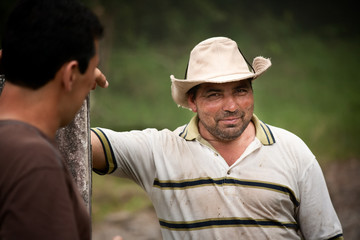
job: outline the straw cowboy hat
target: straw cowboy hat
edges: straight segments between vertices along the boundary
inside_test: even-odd
[[[204,83],[223,83],[249,79],[254,79],[259,76],[271,66],[271,61],[263,57],[256,57],[253,61],[252,66],[249,64],[240,51],[235,41],[225,37],[214,37],[203,41],[196,45],[191,52],[185,79],[178,79],[171,75],[170,78],[172,82],[171,88],[173,100],[180,106],[185,108],[189,108],[187,100],[187,92],[194,86]],[[251,71],[249,68],[250,65]]]

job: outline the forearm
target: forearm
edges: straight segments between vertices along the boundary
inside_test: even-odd
[[[92,131],[91,132],[91,143],[92,151],[93,169],[95,169],[100,171],[104,171],[107,168],[105,154],[100,140],[96,134]]]

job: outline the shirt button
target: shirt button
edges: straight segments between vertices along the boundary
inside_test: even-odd
[[[228,170],[227,173],[227,175],[230,175],[231,171],[232,170]]]

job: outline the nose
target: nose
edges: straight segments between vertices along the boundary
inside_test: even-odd
[[[232,96],[228,96],[224,98],[223,107],[223,111],[233,112],[237,110],[238,106],[237,107],[236,99]]]

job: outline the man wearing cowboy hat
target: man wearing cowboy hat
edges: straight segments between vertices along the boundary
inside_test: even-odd
[[[214,37],[199,43],[191,52],[187,72],[186,79],[178,79],[172,76],[172,95],[175,102],[180,106],[190,109],[197,114],[188,124],[173,131],[166,130],[147,129],[142,131],[118,132],[101,128],[94,128],[92,135],[94,170],[100,174],[111,174],[132,179],[147,192],[154,205],[161,227],[163,239],[244,239],[342,239],[342,228],[332,205],[320,166],[311,152],[301,139],[286,130],[267,125],[261,121],[253,114],[254,104],[253,92],[251,82],[267,70],[271,65],[270,60],[262,57],[255,58],[252,65],[248,64],[233,40],[223,37]]]

